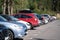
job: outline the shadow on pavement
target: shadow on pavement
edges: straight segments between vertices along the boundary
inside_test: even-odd
[[[24,39],[20,39],[16,38],[16,39],[13,40],[22,40]]]
[[[35,38],[33,39],[31,40],[43,40],[45,39]]]
[[[33,29],[29,29],[32,30],[37,30],[35,28]]]
[[[34,40],[56,40],[54,39],[47,39],[35,38],[31,39]]]

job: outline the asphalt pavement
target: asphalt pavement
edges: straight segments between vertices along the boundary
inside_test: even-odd
[[[56,20],[52,22],[47,23],[49,24],[42,25],[38,27],[37,27],[33,30],[28,30],[28,34],[24,37],[24,40],[60,40],[60,20]]]

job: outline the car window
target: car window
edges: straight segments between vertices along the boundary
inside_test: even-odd
[[[12,20],[13,21],[18,21],[18,19],[13,16],[9,16]]]
[[[9,21],[9,20],[13,20],[7,15],[2,15],[2,17],[3,17]]]
[[[44,15],[44,16],[49,18],[48,15]]]
[[[47,17],[49,15],[43,15]]]
[[[41,18],[41,16],[37,15],[35,15],[39,18]]]
[[[31,18],[33,17],[26,15],[21,15],[23,14],[19,15],[15,15],[14,17],[19,18]]]
[[[48,15],[41,15],[48,18],[49,18]]]
[[[0,16],[0,21],[8,21],[6,19]]]
[[[22,17],[20,15],[15,15],[14,17],[18,18]]]
[[[21,18],[33,18],[31,16],[25,15],[21,15]]]

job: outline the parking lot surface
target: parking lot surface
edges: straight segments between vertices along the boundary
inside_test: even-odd
[[[42,25],[38,27],[37,27],[33,30],[28,30],[28,32],[27,36],[24,37],[24,40],[60,40],[60,20],[56,20],[52,22],[47,23],[49,24]]]

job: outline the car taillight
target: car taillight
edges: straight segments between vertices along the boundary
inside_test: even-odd
[[[35,21],[37,20],[36,18]]]

